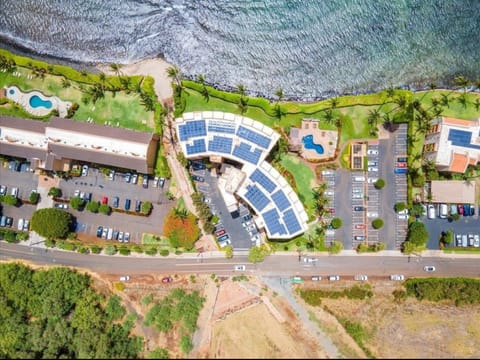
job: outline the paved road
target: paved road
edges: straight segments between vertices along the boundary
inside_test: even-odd
[[[246,264],[246,273],[250,274],[254,273],[265,276],[303,276],[308,277],[314,275],[328,276],[334,274],[351,279],[354,274],[366,274],[372,277],[387,277],[391,274],[401,273],[407,277],[420,276],[437,276],[442,277],[457,276],[480,277],[480,268],[478,264],[478,257],[453,256],[431,257],[416,257],[398,256],[379,256],[361,255],[346,256],[338,255],[334,256],[324,255],[318,256],[319,261],[307,265],[299,259],[298,254],[274,255],[268,256],[263,263],[255,264],[248,263],[247,256],[236,256],[232,259],[226,259],[222,257],[213,257],[208,253],[202,254],[202,259],[194,254],[183,254],[179,256],[172,255],[168,258],[160,257],[149,258],[145,257],[125,257],[121,256],[87,255],[57,250],[45,249],[23,245],[0,242],[0,260],[15,259],[23,259],[38,264],[58,264],[83,268],[87,268],[100,273],[137,275],[157,272],[233,274],[234,264]],[[422,267],[426,265],[434,265],[438,271],[426,274]]]

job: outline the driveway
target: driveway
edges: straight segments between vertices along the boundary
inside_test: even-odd
[[[439,240],[442,232],[444,231],[451,230],[455,234],[480,234],[480,218],[477,216],[468,216],[466,217],[462,216],[459,220],[450,222],[446,219],[442,219],[438,218],[434,219],[429,219],[425,216],[418,219],[424,223],[429,234],[429,239],[427,244],[427,248],[433,250],[439,250]],[[449,247],[455,247],[454,241]]]

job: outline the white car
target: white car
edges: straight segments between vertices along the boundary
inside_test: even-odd
[[[334,173],[334,171],[332,170],[323,170],[322,173],[322,175],[333,175]]]
[[[476,234],[474,236],[474,247],[480,247],[480,235]]]
[[[129,280],[130,279],[129,275],[123,275],[125,276],[120,276],[119,280],[124,282]]]
[[[373,184],[371,183],[376,183],[378,179],[379,178],[375,178],[369,177],[367,180],[368,183]]]
[[[304,257],[303,260],[306,264],[307,263],[317,262],[319,260],[316,258],[312,258]]]
[[[429,272],[434,272],[436,270],[434,266],[424,266],[424,271]]]
[[[329,277],[329,281],[338,281],[340,280],[340,276],[338,275],[330,275]]]
[[[352,199],[363,199],[364,196],[363,193],[356,193],[352,194]]]
[[[18,230],[22,231],[23,229],[24,223],[24,219],[22,218],[21,217],[18,221]]]
[[[246,270],[246,266],[244,265],[235,265],[234,270],[237,271],[244,271]]]
[[[367,151],[367,155],[377,155],[379,154],[378,150],[372,149],[368,149]]]
[[[219,242],[221,248],[226,247],[226,246],[231,244],[231,243],[230,239],[226,239],[226,240]]]
[[[355,275],[354,278],[354,280],[359,281],[366,281],[368,280],[368,276],[367,275],[359,274],[360,275]]]
[[[83,165],[82,167],[82,171],[81,175],[83,176],[87,176],[88,174],[88,169],[89,169],[87,165]]]
[[[110,170],[109,175],[109,180],[112,181],[113,181],[115,176],[115,172],[114,170]]]
[[[401,220],[408,220],[408,215],[403,214],[399,214],[401,215],[398,215],[398,219]]]
[[[325,196],[333,197],[334,195],[334,191],[328,190],[324,192]]]
[[[404,275],[398,274],[393,274],[395,275],[390,275],[390,280],[395,281],[401,281],[405,280],[405,279]]]
[[[375,218],[379,217],[378,214],[379,216],[378,212],[367,212],[367,217],[370,218]]]
[[[378,168],[376,167],[368,167],[368,172],[378,172]]]
[[[29,229],[29,221],[28,219],[24,219],[23,229],[24,231],[28,231]]]
[[[158,187],[159,178],[160,177],[156,176],[155,175],[153,183],[153,187]]]

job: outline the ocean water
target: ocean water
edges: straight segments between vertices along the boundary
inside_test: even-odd
[[[129,63],[142,59],[160,56],[177,65],[186,76],[204,75],[207,81],[226,89],[240,83],[245,85],[250,94],[271,97],[280,86],[288,97],[309,100],[334,94],[368,92],[391,86],[421,86],[432,82],[445,83],[455,75],[464,74],[471,78],[480,78],[478,33],[480,29],[480,0],[205,0],[0,0],[0,38],[4,43],[17,44],[35,53],[79,62],[108,62]]]

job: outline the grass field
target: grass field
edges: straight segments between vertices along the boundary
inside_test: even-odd
[[[281,161],[281,165],[283,166],[294,176],[298,192],[299,197],[304,205],[309,216],[314,213],[314,202],[312,189],[315,187],[315,176],[312,170],[307,166],[303,164],[299,158],[291,155],[284,155]]]

